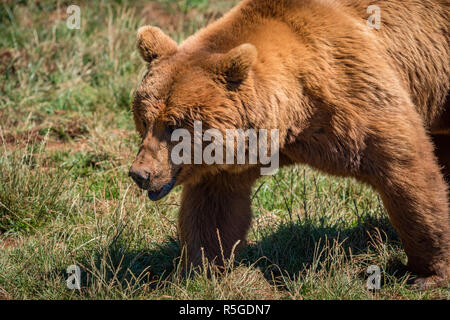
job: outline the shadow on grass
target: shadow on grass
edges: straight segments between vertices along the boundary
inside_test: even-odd
[[[276,278],[282,276],[287,276],[292,279],[309,268],[313,263],[318,253],[325,249],[330,250],[334,243],[338,243],[342,254],[349,255],[367,255],[367,261],[358,261],[362,264],[370,262],[369,254],[376,254],[376,246],[381,244],[390,246],[402,250],[400,239],[386,216],[377,218],[369,217],[365,218],[353,227],[348,228],[335,226],[317,226],[307,222],[294,223],[280,226],[276,231],[263,236],[261,241],[248,246],[239,256],[239,262],[249,266],[253,264],[260,268],[264,273],[267,280],[271,282]],[[391,276],[397,279],[404,277],[408,271],[398,256],[389,257],[382,270],[387,276]],[[331,264],[325,264],[318,267],[319,271],[321,267],[327,270],[331,268]],[[367,278],[367,274],[363,270],[358,276],[363,279]],[[320,256],[319,261],[323,261],[327,254]],[[387,257],[382,257],[376,260],[382,260]]]
[[[281,226],[274,232],[268,231],[267,235],[262,236],[262,240],[254,244],[248,245],[237,257],[236,264],[247,265],[254,265],[262,271],[269,282],[282,275],[292,278],[308,268],[314,261],[315,252],[319,251],[336,240],[345,253],[359,254],[374,253],[373,243],[374,237],[378,236],[378,242],[401,248],[399,239],[387,218],[383,217],[377,218],[368,217],[363,221],[351,228],[340,228],[336,226],[317,226],[307,222],[299,222]],[[173,238],[169,238],[156,249],[148,250],[127,250],[125,245],[121,245],[119,241],[115,241],[106,249],[99,251],[81,262],[85,270],[82,282],[88,286],[89,278],[96,277],[106,283],[112,280],[118,283],[146,283],[150,289],[154,289],[164,280],[170,281],[172,275],[176,272],[180,254],[180,247],[178,241]],[[395,259],[386,263],[384,272],[388,275],[398,278],[403,277],[406,271],[399,259]],[[365,278],[365,274],[361,272],[360,277]]]
[[[350,249],[353,254],[358,254],[367,253],[372,244],[377,237],[381,237],[380,241],[384,243],[396,244],[400,245],[398,236],[386,217],[376,218],[368,217],[353,227],[349,228],[334,226],[320,226],[314,225],[308,222],[293,223],[280,226],[276,231],[263,236],[261,241],[247,247],[241,256],[250,262],[255,261],[262,256],[266,257],[270,263],[280,266],[289,273],[296,273],[302,269],[304,265],[312,263],[315,251],[319,251],[325,246],[327,241],[330,245],[333,241],[338,241],[347,253]]]
[[[96,251],[92,257],[85,257],[79,262],[82,268],[82,284],[89,286],[89,282],[101,280],[104,283],[119,284],[127,286],[145,283],[151,288],[156,288],[160,282],[169,279],[176,269],[179,261],[180,251],[179,242],[170,236],[162,245],[157,245],[157,249],[141,250],[128,250],[126,244],[122,245],[120,241],[115,242],[106,248]]]

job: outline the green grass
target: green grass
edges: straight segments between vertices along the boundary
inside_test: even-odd
[[[148,2],[134,1],[79,1],[82,21],[80,30],[69,30],[66,26],[65,1],[38,1],[3,2],[0,6],[0,191],[0,299],[450,299],[449,288],[418,291],[406,284],[411,275],[401,270],[406,258],[398,238],[391,226],[378,196],[369,188],[350,179],[333,178],[302,166],[281,170],[276,176],[263,178],[255,185],[253,205],[254,219],[246,249],[234,258],[226,274],[192,271],[189,277],[182,276],[178,263],[180,254],[176,224],[181,188],[177,189],[161,202],[151,203],[126,175],[135,154],[139,140],[134,128],[130,106],[133,93],[145,69],[134,48],[135,31],[144,24],[159,25],[179,42],[230,8],[232,1],[193,0]],[[69,291],[66,286],[66,268],[73,263],[82,267],[82,291]],[[374,293],[366,289],[367,268],[377,264],[383,271],[383,287]]]

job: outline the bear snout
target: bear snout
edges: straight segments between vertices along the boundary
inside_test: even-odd
[[[132,166],[129,171],[129,175],[134,181],[138,186],[140,188],[147,191],[150,185],[150,175],[148,171],[141,167]]]

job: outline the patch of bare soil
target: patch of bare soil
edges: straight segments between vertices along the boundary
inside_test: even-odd
[[[7,72],[11,74],[15,74],[16,70],[24,66],[28,63],[28,58],[25,50],[19,50],[8,48],[2,48],[0,51],[0,73],[5,73]]]
[[[4,136],[2,141],[0,141],[0,145],[4,143],[7,148],[11,149],[24,147],[31,144],[41,143],[45,138],[48,132],[50,138],[46,145],[47,149],[56,150],[65,148],[75,144],[81,145],[83,138],[88,132],[87,128],[77,120],[74,120],[64,126],[63,124],[49,128],[45,128],[41,126],[37,126],[30,130],[19,133],[9,133]],[[77,139],[76,143],[70,143],[75,139]]]
[[[67,7],[70,5],[65,5],[67,6],[58,6],[57,9],[53,10],[50,14],[48,18],[49,22],[54,23],[58,21],[65,21],[68,19],[69,15],[67,12]]]
[[[12,147],[19,146],[23,147],[31,143],[37,143],[41,142],[44,138],[44,136],[42,136],[38,133],[41,128],[34,128],[34,129],[18,134],[10,133],[6,134],[3,138],[2,145],[3,143],[8,147]]]
[[[216,10],[211,10],[201,11],[197,8],[193,8],[186,12],[181,10],[176,2],[163,4],[158,2],[150,2],[142,11],[141,16],[146,24],[156,26],[161,28],[166,32],[173,32],[184,28],[183,24],[192,20],[197,19],[204,22],[206,24],[217,19],[223,15],[223,13]]]
[[[0,300],[12,300],[12,298],[5,290],[0,287]]]
[[[10,249],[14,248],[18,245],[18,241],[16,239],[12,238],[5,238],[1,240],[0,241],[0,248],[6,249]]]
[[[158,26],[166,30],[170,31],[177,30],[183,15],[179,13],[171,14],[165,9],[163,7],[160,3],[156,2],[152,2],[146,6],[143,10],[141,15],[146,23],[147,24]]]

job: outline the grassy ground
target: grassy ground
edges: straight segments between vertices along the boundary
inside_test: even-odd
[[[145,67],[134,49],[135,33],[139,26],[151,24],[160,26],[179,42],[231,7],[233,1],[196,0],[147,2],[105,1],[76,1],[81,8],[81,30],[71,30],[66,27],[68,1],[1,1],[0,10],[0,299],[409,299],[449,299],[449,289],[418,291],[405,284],[411,276],[400,267],[405,258],[398,238],[390,225],[378,196],[370,189],[351,180],[331,178],[304,166],[282,170],[275,176],[262,179],[255,185],[253,208],[255,216],[247,249],[236,257],[229,271],[221,277],[207,277],[203,272],[193,272],[190,277],[181,277],[178,265],[179,249],[176,224],[180,188],[160,203],[151,203],[127,176],[127,170],[136,153],[138,142],[130,110],[130,100]],[[81,265],[83,272],[82,291],[69,291],[66,286],[66,268],[73,264]],[[366,289],[366,268],[376,264],[382,269],[383,283],[381,290],[373,292]]]

